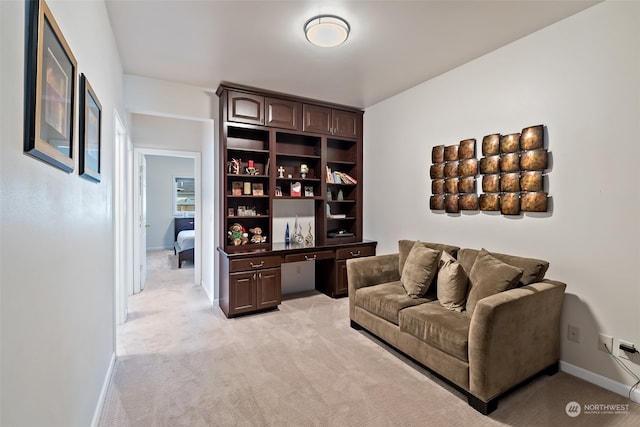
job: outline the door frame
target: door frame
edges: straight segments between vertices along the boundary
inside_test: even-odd
[[[134,147],[134,183],[140,182],[140,171],[138,163],[138,159],[139,155],[148,155],[189,158],[193,159],[194,163],[195,193],[195,208],[194,219],[195,225],[194,256],[194,283],[200,285],[202,281],[202,226],[201,222],[202,202],[201,198],[202,194],[201,153],[199,152],[149,148]],[[142,261],[140,258],[141,234],[136,226],[134,228],[134,283],[140,279],[140,266]],[[140,211],[138,203],[134,203],[134,214],[133,218],[140,218]],[[134,200],[137,200],[140,190],[137,185],[134,185]]]

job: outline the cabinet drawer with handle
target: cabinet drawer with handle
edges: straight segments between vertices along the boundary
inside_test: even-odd
[[[285,262],[313,261],[316,260],[333,259],[334,255],[333,251],[312,251],[308,252],[296,254],[285,255]]]
[[[265,256],[263,257],[257,257],[238,259],[231,260],[229,268],[230,272],[244,271],[258,269],[274,267],[279,267],[281,263],[281,257],[277,256]]]
[[[337,249],[336,254],[336,259],[349,259],[354,258],[371,256],[375,255],[375,246],[353,246],[355,247]]]

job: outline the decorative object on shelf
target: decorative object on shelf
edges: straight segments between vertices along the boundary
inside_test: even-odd
[[[263,183],[253,183],[252,186],[252,195],[255,196],[263,196],[264,194],[264,190]]]
[[[311,222],[309,222],[308,233],[306,237],[305,238],[305,245],[308,246],[312,246],[314,243],[314,237],[312,233],[312,226]]]
[[[544,147],[544,125],[538,125],[525,128],[521,132],[504,135],[497,133],[486,135],[482,140],[482,159],[476,160],[475,139],[462,140],[458,146],[433,146],[431,154],[432,164],[430,168],[431,187],[430,206],[431,210],[444,210],[448,213],[455,213],[461,210],[499,211],[505,215],[518,215],[522,212],[546,212],[548,208],[548,196],[544,189],[544,172],[548,167],[548,151]],[[475,178],[479,172],[482,176],[482,193],[479,198],[476,193]]]
[[[66,172],[72,172],[74,168],[73,147],[74,119],[77,77],[77,62],[56,22],[50,9],[44,1],[29,1],[27,6],[25,83],[24,152]]]
[[[230,164],[231,166],[231,173],[234,174],[239,175],[240,173],[240,160],[238,159],[232,158],[232,160]]]
[[[262,235],[262,228],[258,227],[254,227],[254,228],[249,229],[249,232],[253,234],[250,241],[252,243],[266,243],[267,241],[267,237]]]
[[[285,232],[285,243],[288,245],[290,242],[290,234],[289,225],[287,221]]]
[[[296,215],[294,226],[294,233],[292,237],[293,242],[297,244],[301,244],[304,243],[304,237],[302,233],[302,228],[300,224],[299,226],[298,220],[298,216]]]
[[[81,175],[97,182],[101,181],[100,180],[101,140],[101,113],[102,107],[93,89],[83,73],[81,74],[80,81],[80,93],[79,126],[80,142],[79,147],[80,151],[79,160],[79,171]]]
[[[230,242],[235,246],[244,245],[248,243],[248,235],[245,229],[240,223],[235,223],[230,226],[228,233],[228,237]]]
[[[305,164],[301,164],[300,169],[300,174],[303,179],[305,179],[309,171],[308,166]]]
[[[327,193],[327,199],[328,201],[332,201],[332,196],[333,198],[332,192],[328,190]]]
[[[284,176],[285,168],[283,166],[279,166],[277,170],[279,174],[278,177],[279,178],[284,178]]]
[[[300,197],[301,195],[302,190],[302,186],[300,182],[295,182],[291,184],[291,196],[294,197]]]
[[[245,173],[249,175],[257,175],[259,174],[259,170],[255,168],[255,164],[253,160],[248,160],[248,165],[245,169]]]
[[[243,183],[239,181],[235,181],[233,182],[232,183],[232,195],[237,196],[238,196],[242,195],[243,187]]]
[[[282,197],[283,193],[282,195],[282,190],[280,186],[276,186],[275,189],[275,196],[278,197]]]
[[[288,174],[287,177],[289,179],[293,178],[292,177],[292,174]]]
[[[237,209],[237,215],[240,216],[246,216],[246,206],[238,206]]]
[[[305,186],[304,189],[304,193],[305,197],[314,197],[314,191],[313,186]]]
[[[235,208],[228,208],[228,213],[226,214],[230,217],[231,217],[235,216],[234,209]]]
[[[243,194],[246,195],[251,195],[251,183],[249,182],[244,182],[243,187]]]
[[[337,200],[339,201],[343,201],[344,200],[344,196],[341,188],[338,192],[337,196]]]

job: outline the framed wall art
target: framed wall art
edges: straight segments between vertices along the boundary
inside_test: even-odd
[[[74,168],[73,150],[75,99],[75,90],[77,79],[77,62],[50,10],[43,0],[27,1],[26,22],[24,136],[24,152],[67,172],[72,172]]]
[[[83,73],[80,77],[79,142],[79,171],[80,175],[98,182],[100,181],[101,159],[101,118],[102,107],[93,89]]]

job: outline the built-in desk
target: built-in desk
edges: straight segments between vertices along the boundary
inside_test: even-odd
[[[219,272],[220,294],[219,300],[220,306],[227,317],[254,312],[277,307],[281,301],[281,263],[311,261],[316,262],[315,275],[315,283],[316,289],[332,297],[345,296],[348,291],[346,264],[348,259],[375,255],[377,242],[365,240],[361,242],[346,243],[338,245],[312,246],[278,243],[273,243],[270,250],[263,249],[252,251],[250,244],[243,247],[247,251],[229,253],[218,247],[220,265]]]

